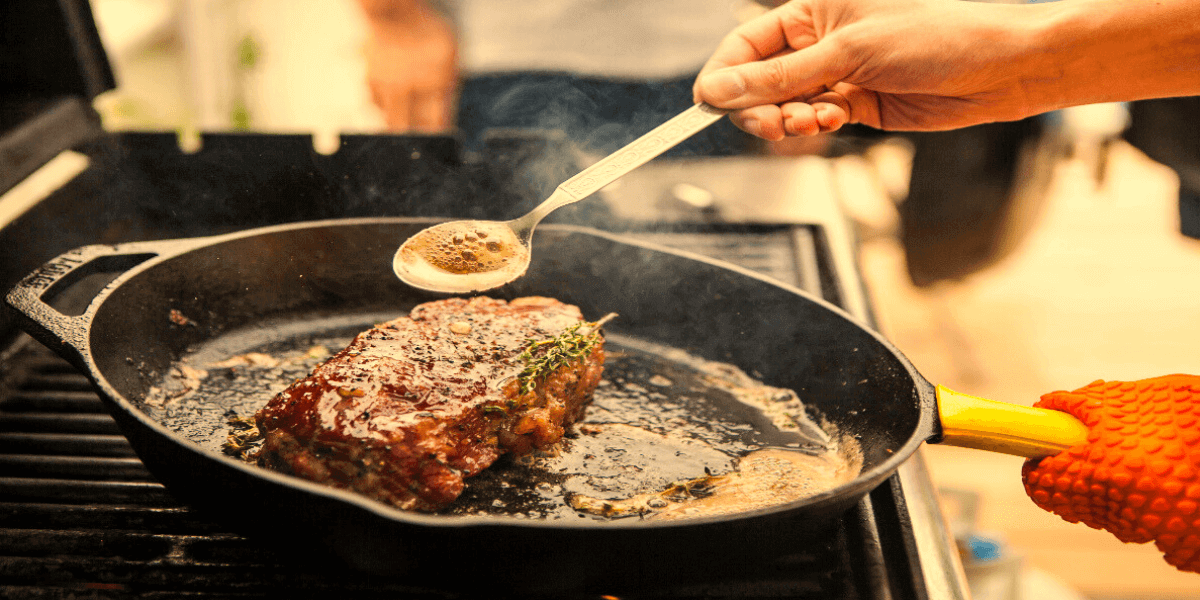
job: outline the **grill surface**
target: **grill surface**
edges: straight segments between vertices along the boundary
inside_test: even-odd
[[[234,533],[179,504],[143,467],[83,375],[41,346],[27,340],[0,367],[0,598],[259,598],[263,597],[450,598],[452,593],[406,587],[404,583],[301,562],[268,549],[267,545]],[[739,579],[622,593],[623,598],[925,598],[911,559],[911,537],[893,485],[883,485],[844,519],[835,536],[822,548],[806,548]],[[820,228],[805,226],[706,225],[638,234],[648,240],[728,260],[815,292],[836,303],[840,293],[828,272],[829,261],[820,243]]]

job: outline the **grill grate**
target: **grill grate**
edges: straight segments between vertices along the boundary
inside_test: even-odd
[[[29,342],[0,366],[0,552],[0,598],[261,598],[265,597],[452,598],[452,593],[412,588],[399,581],[309,564],[280,556],[261,543],[228,530],[176,502],[136,458],[86,378],[42,346]],[[890,530],[878,529],[867,500],[859,510],[846,518],[827,547],[800,551],[736,580],[699,583],[623,596],[665,600],[673,598],[915,598],[912,580],[895,574],[908,572],[906,560],[877,538]],[[696,232],[658,232],[644,236],[652,241],[721,257],[811,289],[812,282],[797,265],[821,262],[809,228],[743,227],[701,235]],[[826,298],[837,293],[832,287],[824,288]]]

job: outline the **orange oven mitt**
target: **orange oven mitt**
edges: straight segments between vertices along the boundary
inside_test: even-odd
[[[1125,543],[1144,543],[1153,540],[1168,563],[1183,571],[1200,572],[1200,380],[1200,376],[1171,375],[1132,382],[1097,381],[1072,392],[1061,391],[1045,394],[1035,406],[1067,412],[1082,421],[1089,429],[1088,442],[1043,459],[1029,459],[1022,468],[1025,490],[1037,505],[1071,522],[1081,522],[1093,528],[1108,530]]]

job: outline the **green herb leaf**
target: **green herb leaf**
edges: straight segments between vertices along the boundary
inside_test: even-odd
[[[600,329],[604,323],[616,317],[616,313],[611,313],[596,322],[580,322],[568,328],[556,337],[543,340],[526,340],[526,349],[517,357],[527,365],[518,377],[520,384],[520,395],[524,395],[532,391],[537,383],[560,368],[587,356],[602,339]]]

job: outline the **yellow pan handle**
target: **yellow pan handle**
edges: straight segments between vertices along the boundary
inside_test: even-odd
[[[936,394],[943,435],[941,442],[948,445],[980,449],[1033,458],[1039,458],[1056,454],[1073,446],[1086,443],[1089,429],[1079,420],[1065,412],[998,402],[960,393],[938,385]]]

